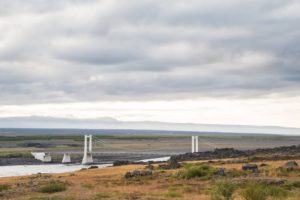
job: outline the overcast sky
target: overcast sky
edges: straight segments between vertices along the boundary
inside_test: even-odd
[[[268,125],[300,127],[300,1],[296,0],[167,0],[163,1],[147,0],[0,0],[0,117],[25,116],[42,116],[80,118],[112,117],[121,120],[183,122],[225,124]]]

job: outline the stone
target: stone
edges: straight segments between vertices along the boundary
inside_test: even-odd
[[[246,164],[242,166],[242,170],[247,171],[248,171],[248,170],[253,172],[256,173],[258,172],[258,166],[255,164]]]
[[[151,171],[143,171],[136,170],[127,172],[126,173],[124,176],[126,179],[136,177],[149,176],[153,174],[153,172]]]
[[[298,163],[295,161],[288,161],[288,162],[284,164],[283,168],[287,169],[288,171],[292,171],[298,169]]]
[[[128,165],[132,163],[132,162],[125,160],[120,160],[113,162],[113,166],[117,166]]]
[[[181,167],[181,166],[178,162],[178,161],[175,157],[171,156],[168,162],[168,164],[171,170],[172,169],[176,169]]]
[[[218,168],[216,172],[215,171],[215,175],[220,176],[225,176],[226,175],[225,170],[225,168]]]
[[[152,164],[148,163],[148,165],[144,168],[150,170],[154,170],[154,166]]]
[[[254,162],[269,160],[295,159],[299,154],[300,150],[300,145],[296,146],[288,146],[284,147],[266,148],[262,149],[246,150],[237,150],[232,148],[228,148],[216,149],[214,151],[210,151],[191,153],[187,153],[174,156],[178,161],[182,161],[205,160],[211,160],[216,159],[233,158],[246,157],[251,158],[251,161]],[[265,154],[272,155],[272,156],[265,157],[267,156],[256,156],[259,155],[267,155]]]
[[[97,166],[92,166],[94,165],[91,166],[87,169],[97,169],[99,167]]]
[[[261,163],[260,166],[260,167],[264,167],[269,166],[269,165],[265,163]]]

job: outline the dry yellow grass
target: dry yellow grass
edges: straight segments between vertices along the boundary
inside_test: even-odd
[[[49,175],[45,174],[19,177],[3,178],[0,179],[0,184],[7,184],[11,186],[10,190],[0,192],[1,196],[0,199],[15,199],[20,200],[33,199],[58,199],[56,200],[63,199],[93,200],[102,199],[140,199],[144,200],[157,199],[179,199],[188,200],[192,199],[207,200],[211,198],[207,191],[212,187],[211,182],[197,179],[192,179],[188,180],[174,177],[178,170],[167,170],[162,172],[158,169],[153,176],[126,180],[123,177],[126,172],[134,170],[139,170],[144,169],[145,165],[127,165],[129,166],[111,167],[100,169],[92,169],[74,172],[75,173],[51,174]],[[50,194],[45,194],[37,191],[37,187],[52,180],[64,182],[67,184],[67,190],[58,193]],[[215,167],[223,167],[229,169],[241,169],[242,164],[223,164],[225,165],[211,164]],[[269,168],[274,169],[284,164],[287,161],[267,161],[266,163],[270,165]],[[275,173],[270,175],[270,177],[276,177]],[[298,177],[286,177],[291,179]],[[289,199],[296,200],[295,197]],[[259,164],[263,162],[258,162]]]

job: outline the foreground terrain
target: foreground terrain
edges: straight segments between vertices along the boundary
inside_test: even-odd
[[[242,166],[245,165],[246,160],[234,159],[224,159],[220,160],[180,162],[180,166],[172,166],[176,169],[169,168],[169,164],[140,165],[129,165],[105,168],[103,169],[87,169],[72,173],[56,174],[40,174],[24,177],[0,178],[0,199],[45,200],[71,200],[75,199],[82,200],[117,199],[204,199],[202,200],[211,199],[215,200],[230,199],[262,200],[267,199],[277,199],[300,200],[300,171],[298,167],[290,167],[285,165],[287,161],[283,160],[271,161],[261,161],[254,163],[258,166],[258,170],[242,170]],[[300,160],[296,160],[296,163],[300,164]]]

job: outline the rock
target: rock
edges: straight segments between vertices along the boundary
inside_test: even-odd
[[[143,165],[146,163],[141,161],[139,162],[137,162],[125,160],[118,160],[120,161],[115,161],[113,162],[113,166],[117,166],[128,165],[133,165],[131,164],[136,165]]]
[[[178,161],[195,160],[210,160],[215,159],[232,158],[236,158],[244,156],[247,156],[251,154],[251,152],[245,151],[236,150],[232,148],[222,148],[220,149],[216,149],[213,151],[209,151],[192,153],[188,153],[180,155],[172,156],[173,157],[177,159]]]
[[[168,162],[168,164],[171,170],[172,169],[176,169],[181,167],[181,166],[178,162],[178,161],[175,157],[171,156]]]
[[[147,166],[144,168],[150,170],[154,170],[154,166],[149,162]]]
[[[261,166],[259,167],[263,167],[270,166],[268,164],[264,163],[263,163],[259,165]]]
[[[242,170],[246,171],[247,170],[251,171],[255,173],[259,172],[258,171],[258,166],[255,164],[246,164],[242,166]]]
[[[162,164],[158,165],[160,169],[177,169],[181,167],[180,163],[178,163],[177,157],[173,156],[171,156],[170,159],[169,159],[167,164]]]
[[[87,169],[97,169],[99,167],[97,166],[92,166],[94,165],[91,166]]]
[[[125,160],[126,161],[122,160],[117,161],[113,162],[113,166],[117,166],[128,165],[132,163],[132,162]]]
[[[126,172],[126,174],[124,176],[126,179],[134,177],[149,176],[153,174],[153,172],[151,171],[142,171],[136,170],[134,171]]]
[[[225,172],[225,168],[218,168],[216,172],[215,171],[215,175],[220,176],[225,176],[226,175]]]
[[[298,169],[298,165],[296,161],[288,161],[290,162],[285,163],[283,167],[284,168],[288,170],[289,171],[293,171],[297,169]]]
[[[215,149],[214,151],[209,151],[192,153],[188,153],[174,156],[178,161],[182,161],[205,160],[211,160],[216,159],[233,158],[246,157],[251,158],[251,161],[254,162],[268,160],[296,159],[299,158],[300,146],[300,145],[296,146],[291,146],[283,147],[269,148],[261,149],[247,150],[243,151],[230,148]],[[265,154],[272,155],[272,156],[265,157],[267,156],[257,156],[260,155],[267,155]]]

